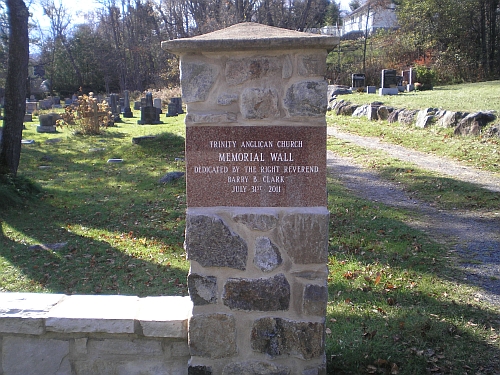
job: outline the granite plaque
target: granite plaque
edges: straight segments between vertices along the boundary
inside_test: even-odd
[[[318,126],[195,126],[186,128],[187,207],[239,206],[244,207],[296,207],[327,206],[326,180],[326,127]]]

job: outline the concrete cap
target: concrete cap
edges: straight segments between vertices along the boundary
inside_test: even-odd
[[[211,52],[226,51],[263,50],[270,49],[274,50],[307,49],[332,49],[340,43],[338,37],[307,33],[284,29],[250,22],[247,22],[234,25],[224,29],[198,36],[161,42],[162,49],[175,53],[207,51]]]

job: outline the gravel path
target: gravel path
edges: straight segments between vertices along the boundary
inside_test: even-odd
[[[451,250],[456,256],[456,267],[463,271],[463,281],[481,287],[481,292],[475,298],[486,301],[500,309],[500,212],[475,212],[458,210],[448,211],[437,209],[429,204],[412,198],[398,185],[383,179],[376,173],[355,163],[349,158],[341,157],[328,151],[328,165],[330,172],[355,194],[366,199],[414,212],[418,218],[407,224],[425,232],[438,241],[450,244]],[[464,181],[471,182],[491,191],[500,192],[500,178],[492,174],[476,170],[445,159],[435,157],[399,146],[381,142],[377,138],[363,137],[341,132],[329,126],[327,134],[365,147],[380,149],[401,160],[412,162],[423,168]]]

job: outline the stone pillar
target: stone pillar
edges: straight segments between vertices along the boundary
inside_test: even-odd
[[[126,118],[132,118],[133,116],[133,112],[131,111],[129,95],[129,91],[125,89],[124,94],[124,107],[123,116]]]
[[[163,42],[163,48],[180,56],[183,100],[186,104],[186,169],[187,187],[186,250],[191,263],[188,285],[194,308],[189,324],[189,343],[191,355],[188,373],[205,375],[268,374],[327,374],[324,347],[326,306],[328,300],[327,275],[328,219],[326,181],[326,132],[327,84],[324,78],[327,50],[338,44],[338,38],[297,32],[251,23],[243,23],[202,36]]]

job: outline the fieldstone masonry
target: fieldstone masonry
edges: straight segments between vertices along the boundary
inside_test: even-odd
[[[326,205],[326,134],[327,84],[324,78],[327,51],[338,44],[338,38],[297,32],[251,23],[244,23],[205,35],[161,43],[163,48],[180,56],[182,97],[187,106],[186,125],[186,155],[187,209],[185,246],[191,265],[187,283],[194,308],[189,324],[189,344],[191,355],[188,371],[190,375],[222,374],[227,375],[315,375],[326,374],[325,341],[325,317],[328,298],[327,285],[327,255],[329,215]]]

